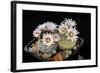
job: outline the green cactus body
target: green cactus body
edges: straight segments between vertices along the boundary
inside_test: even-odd
[[[71,49],[75,46],[76,42],[77,41],[74,41],[66,39],[62,39],[58,42],[59,48],[63,50],[64,49]]]

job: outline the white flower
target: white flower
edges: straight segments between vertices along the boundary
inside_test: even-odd
[[[53,35],[51,34],[46,33],[48,34],[43,34],[43,39],[42,40],[44,45],[46,45],[48,47],[52,45],[53,43],[54,45]]]
[[[58,35],[57,33],[53,35],[53,38],[55,42],[59,41],[60,39],[59,33]]]
[[[33,35],[36,37],[39,37],[41,33],[42,32],[38,29],[36,29],[33,31]]]
[[[56,28],[57,26],[55,23],[51,22],[46,22],[42,24],[43,30],[51,31],[55,31],[53,30],[58,29]]]
[[[37,28],[42,31],[45,27],[46,26],[42,24],[37,27]]]
[[[67,39],[71,39],[73,41],[77,41],[78,36],[76,35],[80,33],[75,29],[77,28],[74,28],[70,27],[67,34],[66,33]]]
[[[69,19],[65,18],[63,23],[69,26],[69,27],[73,27],[73,26],[77,25],[76,22],[71,19],[67,18]]]
[[[68,27],[66,24],[61,23],[61,24],[58,29],[58,30],[60,33],[61,34],[67,33]]]

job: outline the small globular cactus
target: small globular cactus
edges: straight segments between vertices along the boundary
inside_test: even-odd
[[[64,49],[72,49],[75,45],[76,41],[67,40],[68,39],[64,40],[66,39],[63,39],[58,42],[59,48],[63,50]]]

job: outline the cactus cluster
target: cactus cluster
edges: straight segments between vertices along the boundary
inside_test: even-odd
[[[78,36],[77,36],[79,33],[76,28],[76,24],[77,26],[76,22],[71,19],[69,19],[65,18],[64,21],[61,22],[60,25],[55,24],[57,23],[50,22],[46,22],[42,24],[39,25],[33,32],[33,36],[36,38],[38,38],[38,40],[36,44],[37,48],[34,49],[39,49],[36,51],[40,51],[41,55],[41,56],[43,59],[56,60],[63,60],[63,59],[68,57],[71,53],[71,49],[72,49],[74,48],[78,38]]]

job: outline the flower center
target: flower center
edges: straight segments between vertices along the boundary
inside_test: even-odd
[[[65,28],[63,28],[62,31],[64,32],[68,29]]]
[[[39,34],[39,32],[36,32],[36,34]]]
[[[44,40],[48,43],[52,40],[49,38],[47,38]]]
[[[74,36],[74,33],[73,32],[69,32],[69,36],[72,37]]]

